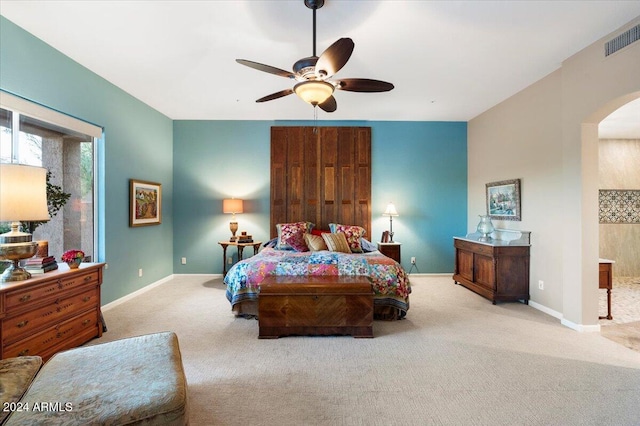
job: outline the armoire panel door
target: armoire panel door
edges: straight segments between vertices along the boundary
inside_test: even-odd
[[[270,184],[271,203],[270,210],[270,218],[271,224],[270,237],[272,238],[276,236],[275,224],[285,222],[287,215],[287,144],[287,134],[286,129],[279,127],[271,127],[271,161]]]
[[[286,222],[296,222],[305,220],[303,207],[304,203],[305,190],[305,186],[304,174],[306,173],[305,166],[304,133],[302,128],[294,128],[293,132],[289,135],[287,143],[287,201],[288,209]]]
[[[329,223],[334,221],[339,216],[339,210],[338,206],[340,201],[339,182],[338,145],[338,135],[337,128],[326,127],[320,129],[319,149],[321,153],[321,178],[325,186],[321,189],[322,199],[321,211],[322,215],[322,221],[316,226],[320,229],[329,230]]]
[[[367,235],[371,236],[371,137],[370,128],[362,127],[271,127],[271,238],[277,235],[275,224],[299,221],[310,221],[316,224],[317,229],[327,230],[331,222],[363,226],[367,231]]]
[[[355,211],[354,224],[363,224],[367,232],[366,236],[371,241],[373,237],[369,228],[371,219],[371,129],[367,127],[361,128],[356,128],[355,149],[355,188],[354,193]]]
[[[316,133],[313,132],[313,128],[305,127],[304,136],[304,203],[303,212],[304,220],[309,221],[315,224],[319,224],[322,218],[321,209],[321,190],[322,186],[320,168],[320,157],[319,140]]]

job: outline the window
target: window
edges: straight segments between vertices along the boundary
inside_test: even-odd
[[[0,92],[2,99],[0,103],[0,162],[24,164],[43,167],[48,171],[47,176],[49,209],[52,216],[50,221],[43,223],[23,223],[23,227],[30,227],[34,240],[44,240],[48,242],[49,254],[55,256],[59,260],[63,252],[70,249],[81,249],[91,259],[96,259],[97,241],[96,211],[97,187],[94,176],[97,176],[95,156],[97,141],[101,136],[102,129],[84,122],[13,96]],[[56,211],[55,192],[69,194],[68,200]],[[0,223],[0,232],[7,232],[9,225]]]

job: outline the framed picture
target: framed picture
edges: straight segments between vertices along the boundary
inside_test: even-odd
[[[130,179],[130,227],[157,225],[161,223],[162,193],[161,184],[133,179]]]
[[[520,179],[514,179],[489,183],[486,184],[486,191],[487,213],[492,219],[501,220],[506,220],[521,221],[521,202]]]

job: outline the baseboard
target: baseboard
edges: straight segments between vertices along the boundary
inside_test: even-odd
[[[101,307],[102,311],[106,311],[115,307],[131,299],[152,289],[171,280],[174,276],[173,274],[168,276],[150,284],[142,288],[124,296],[109,303]]]
[[[600,332],[601,330],[600,326],[599,324],[593,325],[589,325],[577,324],[573,322],[563,318],[561,321],[562,326],[563,325],[579,332]]]
[[[577,324],[564,318],[562,313],[551,309],[545,306],[530,300],[528,305],[542,312],[560,320],[560,323],[565,326],[579,332],[600,332],[600,325],[587,325]]]
[[[529,301],[529,306],[533,307],[533,308],[560,320],[562,320],[563,316],[562,313],[559,312],[551,309],[534,301],[530,300]]]

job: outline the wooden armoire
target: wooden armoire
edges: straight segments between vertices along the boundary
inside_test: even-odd
[[[330,222],[348,225],[359,225],[366,229],[368,238],[371,238],[371,127],[271,127],[271,238],[277,235],[276,224],[303,221],[313,222],[316,229],[328,230]]]

